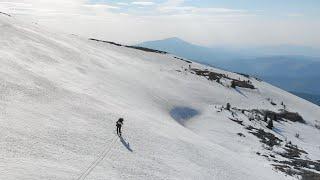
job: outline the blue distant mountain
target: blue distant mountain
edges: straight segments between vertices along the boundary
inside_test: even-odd
[[[314,103],[315,104],[319,105],[320,107],[320,95],[309,94],[305,93],[294,92],[290,92],[304,99]]]
[[[214,48],[205,47],[189,43],[181,39],[177,38],[169,38],[167,39],[154,41],[150,41],[139,44],[137,45],[139,46],[162,50],[171,53],[194,60],[200,61],[203,62],[211,62],[211,60],[218,59],[225,59],[236,58],[238,55],[238,53],[233,53],[226,49],[218,47]]]
[[[228,70],[245,73],[256,76],[272,84],[288,91],[293,91],[306,93],[313,94],[320,94],[320,84],[318,83],[320,78],[320,61],[313,58],[302,56],[270,56],[266,57],[259,57],[255,58],[232,60],[218,61],[212,62],[217,66]]]
[[[279,87],[288,91],[297,92],[296,94],[308,94],[310,98],[311,94],[320,94],[320,83],[318,83],[320,78],[320,51],[317,49],[308,47],[287,45],[279,46],[257,47],[234,48],[222,47],[205,47],[193,44],[177,38],[170,38],[162,40],[152,41],[145,42],[137,45],[144,47],[165,51],[185,58],[231,71],[244,73],[256,76]]]

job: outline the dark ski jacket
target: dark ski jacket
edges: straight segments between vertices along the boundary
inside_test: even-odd
[[[123,124],[123,122],[119,120],[116,122],[116,126],[119,127],[121,127]]]

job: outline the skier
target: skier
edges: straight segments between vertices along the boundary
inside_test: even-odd
[[[119,118],[119,119],[116,123],[117,131],[117,135],[120,136],[121,136],[121,128],[123,124],[123,120],[124,122],[123,118]]]

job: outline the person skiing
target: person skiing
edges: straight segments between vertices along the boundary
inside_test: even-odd
[[[121,128],[123,124],[124,119],[123,118],[119,118],[119,119],[116,123],[117,131],[117,135],[120,136],[121,136]]]

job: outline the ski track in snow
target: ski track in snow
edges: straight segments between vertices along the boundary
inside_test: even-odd
[[[53,33],[41,27],[23,22],[17,19],[0,15],[0,179],[75,179],[82,177],[89,179],[185,179],[254,180],[297,179],[274,170],[269,160],[256,155],[256,151],[265,152],[257,138],[245,131],[242,127],[228,119],[228,112],[217,113],[214,106],[224,106],[229,102],[234,107],[246,109],[268,109],[277,111],[281,102],[285,103],[291,112],[298,112],[306,119],[306,124],[294,123],[274,123],[280,136],[285,137],[308,152],[308,158],[320,160],[320,130],[313,127],[320,116],[320,107],[266,83],[251,79],[257,90],[240,89],[235,90],[182,70],[188,67],[188,63],[175,59],[172,55],[151,53],[89,40],[81,37]],[[112,145],[116,120],[120,117],[124,118],[123,134],[125,139],[116,139]],[[236,79],[247,79],[240,75],[194,63],[193,67],[204,69],[208,68],[216,72],[225,74]],[[279,105],[274,106],[269,103],[266,98],[270,98]],[[246,138],[238,137],[239,132],[246,134]],[[296,133],[300,133],[301,139],[294,138]],[[174,119],[183,120],[183,126]]]

